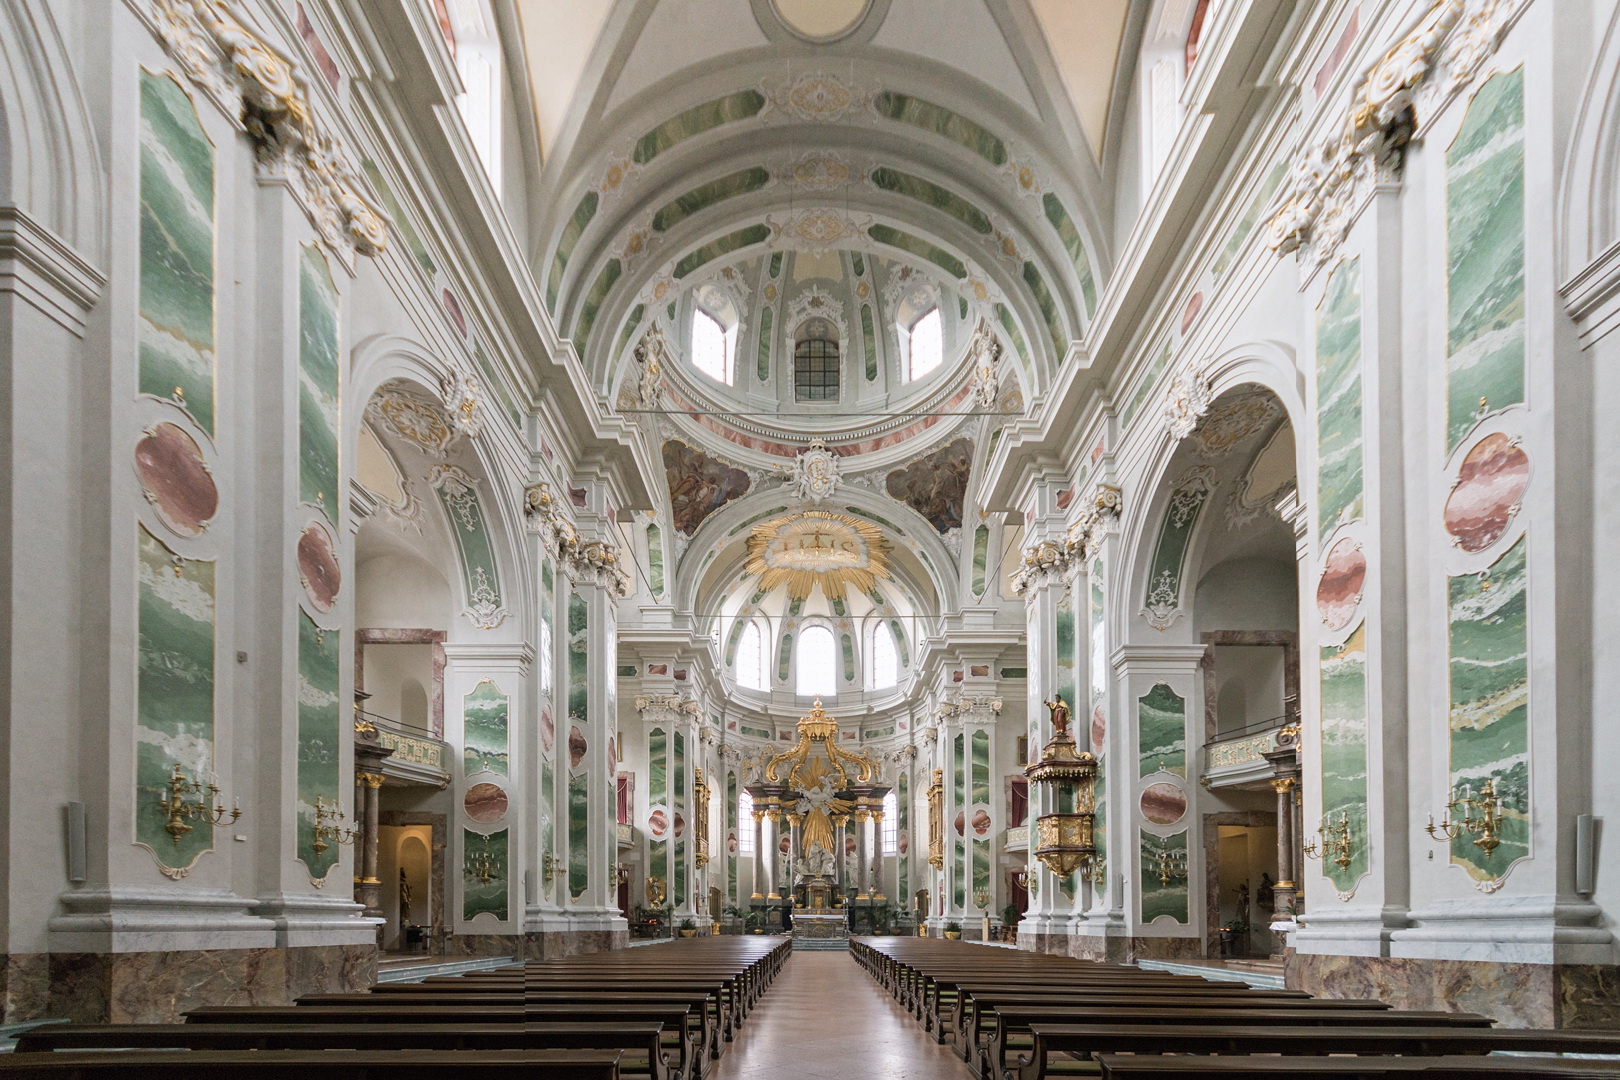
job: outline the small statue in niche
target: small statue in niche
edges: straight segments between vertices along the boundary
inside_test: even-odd
[[[411,904],[413,899],[413,892],[407,878],[405,869],[401,867],[399,871],[399,902],[400,922],[401,926],[410,925]]]
[[[1259,908],[1264,911],[1274,911],[1275,903],[1274,883],[1267,872],[1263,872],[1261,880],[1256,892],[1256,901]]]
[[[1063,701],[1061,694],[1056,694],[1053,700],[1043,701],[1050,712],[1050,719],[1057,737],[1067,737],[1071,716],[1071,710],[1069,705]]]
[[[1240,882],[1236,888],[1237,899],[1234,926],[1238,928],[1247,929],[1249,923],[1250,889],[1247,882]]]

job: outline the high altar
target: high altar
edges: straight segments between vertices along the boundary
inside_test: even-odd
[[[881,778],[881,764],[871,755],[840,749],[837,721],[825,712],[818,698],[809,714],[798,721],[796,743],[791,749],[764,757],[753,783],[745,785],[753,800],[757,852],[776,854],[775,858],[756,858],[754,902],[775,903],[790,895],[802,912],[828,912],[847,898],[860,905],[884,901],[881,857],[876,855],[876,832],[883,818],[883,801],[891,786]],[[785,838],[780,830],[784,820],[789,828]]]

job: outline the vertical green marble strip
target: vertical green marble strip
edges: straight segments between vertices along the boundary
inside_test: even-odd
[[[1342,870],[1330,860],[1323,860],[1323,871],[1340,892],[1347,892],[1367,869],[1370,834],[1368,827],[1368,737],[1365,624],[1361,626],[1340,646],[1320,649],[1320,689],[1322,736],[1322,773],[1321,786],[1324,823],[1337,825],[1344,816],[1352,837],[1352,863]]]
[[[1008,334],[1016,351],[1021,359],[1027,364],[1030,358],[1027,344],[1010,310],[1001,304],[996,304],[997,317]]]
[[[1107,691],[1109,679],[1108,650],[1106,626],[1104,568],[1102,560],[1093,560],[1088,577],[1089,647],[1088,675],[1090,715],[1078,719],[1078,729],[1087,733],[1087,743],[1095,716],[1102,716],[1106,730],[1107,718]],[[1092,747],[1099,760],[1095,790],[1096,812],[1094,831],[1098,860],[1106,865],[1108,845],[1107,820],[1107,745],[1106,737],[1101,745]]]
[[[507,830],[500,830],[486,835],[464,828],[463,833],[464,868],[470,867],[483,860],[487,849],[492,878],[486,883],[481,880],[482,875],[474,876],[464,871],[465,882],[463,892],[462,918],[465,922],[481,914],[489,914],[503,922],[509,918],[510,867],[509,858],[509,834]]]
[[[1487,780],[1492,780],[1503,811],[1500,844],[1488,858],[1468,834],[1452,842],[1451,859],[1477,881],[1496,881],[1518,859],[1529,855],[1530,826],[1529,779],[1530,775],[1528,634],[1527,615],[1528,587],[1527,539],[1521,537],[1486,573],[1450,577],[1448,602],[1450,657],[1450,781],[1455,791],[1467,787],[1477,794]]]
[[[1043,205],[1046,215],[1067,251],[1078,277],[1082,296],[1088,318],[1094,315],[1096,303],[1096,290],[1094,277],[1084,243],[1077,227],[1061,202],[1053,192],[1046,192],[1043,197]]]
[[[673,757],[672,771],[674,798],[671,820],[674,853],[673,886],[670,895],[679,904],[685,905],[687,895],[687,848],[690,842],[686,832],[692,827],[692,816],[687,796],[685,750],[685,738],[679,731],[672,733]],[[686,827],[677,835],[674,829],[674,815],[682,816]]]
[[[464,730],[464,775],[470,776],[483,770],[509,777],[509,699],[490,679],[483,679],[463,700]]]
[[[1060,362],[1066,358],[1069,336],[1056,300],[1050,291],[1043,277],[1034,263],[1025,261],[1022,275],[1041,313],[1054,348],[1054,359]]]
[[[725,842],[727,854],[727,896],[733,898],[733,904],[739,901],[738,884],[738,872],[739,860],[732,844],[732,837],[740,835],[739,830],[738,807],[740,795],[737,774],[729,769],[727,774],[726,797],[727,801]]]
[[[861,310],[861,319],[864,347],[866,380],[876,381],[878,373],[878,365],[875,328],[871,306],[863,304]]]
[[[965,296],[958,295],[959,321],[964,321],[968,318],[969,308],[968,302]]]
[[[1457,136],[1446,153],[1448,331],[1447,450],[1453,450],[1482,413],[1525,401],[1525,204],[1524,81],[1522,68],[1489,78],[1478,90]]]
[[[839,596],[830,597],[830,599],[835,617],[843,618],[848,616],[847,606],[843,597]]]
[[[206,779],[214,771],[215,601],[216,566],[211,560],[181,559],[142,527],[138,539],[138,641],[136,685],[136,780],[134,819],[135,839],[151,848],[161,865],[183,869],[212,847],[213,827],[200,821],[177,844],[165,830],[167,819],[157,806],[160,795],[167,796],[172,767],[178,763],[190,780]]]
[[[987,840],[978,840],[973,842],[972,865],[972,883],[975,894],[982,890],[990,891],[990,846]]]
[[[1148,591],[1143,604],[1153,613],[1165,615],[1180,607],[1186,558],[1202,509],[1209,496],[1209,488],[1201,482],[1195,482],[1173,492],[1165,514],[1150,567]]]
[[[771,255],[768,267],[769,276],[774,279],[779,276],[783,264],[784,256],[782,252],[776,252]]]
[[[191,99],[172,76],[142,72],[140,88],[140,241],[138,384],[141,393],[182,402],[204,431],[214,432],[216,335],[215,318],[215,233],[214,146],[203,131]]]
[[[301,248],[299,301],[300,315],[299,381],[300,389],[300,500],[325,507],[328,517],[336,524],[342,499],[339,475],[339,382],[338,297],[326,260],[317,247],[310,245]]]
[[[1172,878],[1168,883],[1162,882],[1157,851],[1163,851],[1173,857],[1185,858],[1188,852],[1187,833],[1183,831],[1163,838],[1144,836],[1141,848],[1140,870],[1142,886],[1141,891],[1141,920],[1148,923],[1161,916],[1167,916],[1184,925],[1189,922],[1189,892],[1187,876]]]
[[[975,805],[988,804],[990,800],[990,771],[989,748],[990,737],[988,731],[981,729],[974,732],[971,739],[972,773],[972,782],[971,803]]]
[[[436,267],[424,244],[405,213],[392,188],[386,181],[377,165],[371,159],[361,159],[361,168],[377,192],[405,243],[424,272],[430,276],[436,273]]]
[[[989,531],[987,526],[982,524],[975,527],[972,558],[972,592],[975,597],[982,597],[985,591],[989,540]]]
[[[909,651],[903,627],[898,619],[891,619],[889,625],[897,651],[901,668],[908,668],[910,663]]]
[[[502,604],[501,585],[493,553],[493,548],[477,491],[454,477],[445,477],[438,489],[461,564],[464,585],[469,605],[475,601],[491,601],[498,607]]]
[[[959,732],[955,737],[953,743],[953,771],[955,791],[955,804],[958,810],[965,810],[967,803],[967,774],[965,766],[965,735]]]
[[[1318,525],[1323,538],[1341,521],[1355,520],[1363,515],[1363,440],[1361,368],[1361,320],[1360,257],[1339,264],[1330,277],[1319,311],[1317,329]]]
[[[784,633],[779,647],[778,670],[777,674],[779,682],[787,683],[789,678],[793,633]]]
[[[853,642],[850,634],[845,633],[840,635],[840,643],[843,665],[843,678],[845,682],[853,682],[855,678],[855,668]]]
[[[1276,163],[1246,208],[1233,233],[1213,264],[1213,274],[1218,279],[1223,275],[1251,234],[1262,213],[1267,207],[1287,173],[1289,163],[1285,160]]]
[[[897,824],[900,835],[905,838],[909,849],[909,773],[901,772],[897,779],[896,792],[898,820]],[[901,851],[897,864],[897,897],[902,907],[910,907],[909,870],[909,850]]]
[[[305,863],[313,880],[323,879],[338,861],[340,846],[333,843],[318,855],[314,849],[315,804],[318,797],[335,808],[341,795],[339,754],[343,732],[344,711],[340,707],[340,634],[337,630],[323,631],[306,615],[300,612],[298,647],[298,838],[298,857]]]
[[[568,722],[584,731],[589,731],[589,691],[588,672],[589,636],[587,602],[578,593],[570,591],[568,599],[568,670],[569,674],[568,697]],[[559,743],[566,743],[567,732],[559,725]]]
[[[593,218],[599,204],[599,197],[595,190],[587,193],[576,207],[559,238],[552,260],[547,283],[547,307],[555,307],[563,274],[574,250],[586,227]]]
[[[1055,606],[1054,625],[1054,645],[1055,653],[1054,690],[1074,711],[1076,703],[1077,667],[1077,629],[1075,603],[1072,589],[1066,586],[1060,590]]]
[[[1138,699],[1139,775],[1145,777],[1159,770],[1186,776],[1185,700],[1166,683],[1158,683],[1145,695]]]
[[[664,562],[664,551],[659,526],[655,522],[647,526],[647,540],[649,556],[648,563],[649,584],[653,595],[658,597],[663,595],[665,587]]]
[[[649,806],[655,807],[667,805],[668,794],[666,753],[667,749],[667,735],[663,728],[656,727],[649,732],[648,752],[649,756]]]
[[[588,829],[590,808],[588,774],[583,772],[568,779],[568,826],[569,842],[568,865],[568,886],[571,897],[577,900],[588,889],[589,882]]]
[[[967,874],[966,859],[966,841],[959,836],[953,839],[953,895],[955,906],[960,910],[966,909],[966,878]]]
[[[541,585],[539,660],[542,692],[550,694],[554,677],[555,601],[555,572],[551,561],[548,557],[541,564]]]
[[[584,297],[572,336],[579,354],[585,353],[591,332],[610,291],[621,275],[623,267],[619,259],[610,259],[604,266]]]
[[[760,312],[760,325],[757,355],[757,378],[762,383],[768,382],[770,377],[772,342],[772,330],[774,319],[774,309],[767,307]]]
[[[724,656],[725,667],[734,667],[736,654],[741,636],[748,624],[747,620],[739,618],[734,624],[731,632],[728,636]]]

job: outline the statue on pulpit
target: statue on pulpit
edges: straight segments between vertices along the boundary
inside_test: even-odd
[[[1044,702],[1050,713],[1050,719],[1054,729],[1054,735],[1060,738],[1067,735],[1072,713],[1070,707],[1063,699],[1061,694],[1056,694],[1053,699]]]

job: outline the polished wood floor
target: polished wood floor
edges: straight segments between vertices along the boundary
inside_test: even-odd
[[[741,1033],[718,1063],[711,1080],[964,1080],[969,1075],[963,1062],[947,1047],[933,1043],[920,1028],[845,952],[795,952],[747,1021]]]

